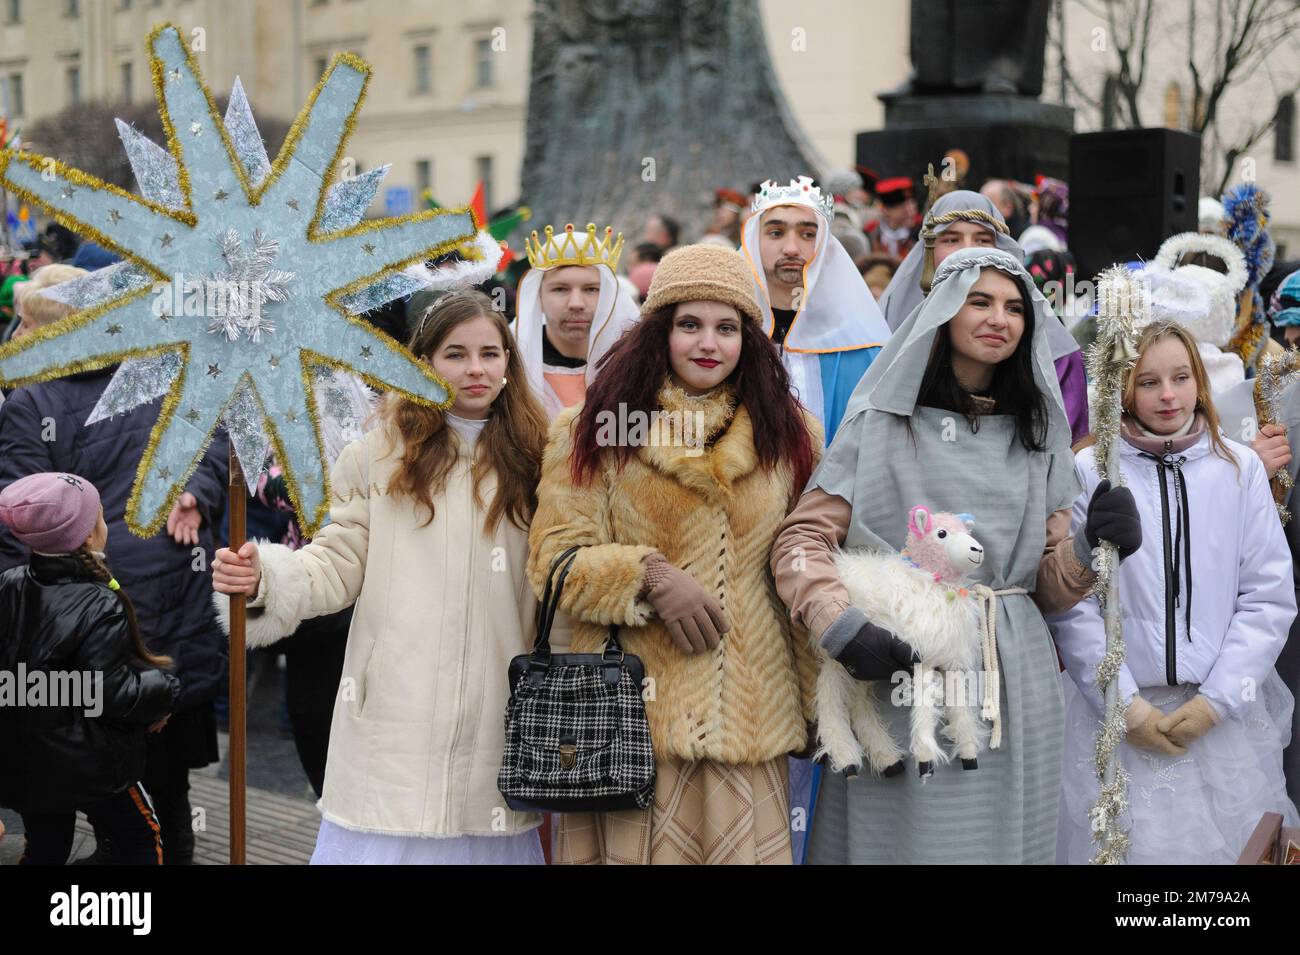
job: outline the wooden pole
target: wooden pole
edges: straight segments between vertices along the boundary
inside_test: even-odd
[[[231,865],[245,865],[246,733],[246,661],[245,642],[246,598],[242,595],[230,595],[229,726],[229,829]],[[229,454],[229,549],[236,551],[245,543],[247,488],[241,466],[232,445]]]

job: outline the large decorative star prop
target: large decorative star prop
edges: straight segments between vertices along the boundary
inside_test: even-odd
[[[238,80],[223,122],[177,29],[165,24],[149,36],[152,75],[169,148],[166,152],[123,124],[118,125],[142,193],[140,198],[50,158],[11,150],[0,154],[0,181],[66,226],[120,252],[125,262],[59,288],[56,296],[81,310],[0,349],[0,381],[18,385],[121,363],[90,422],[167,394],[139,469],[125,516],[132,531],[145,537],[157,532],[221,423],[225,423],[244,469],[253,481],[270,445],[281,463],[300,521],[309,536],[325,521],[329,502],[327,469],[313,384],[336,370],[353,372],[374,387],[444,408],[451,400],[448,387],[427,365],[355,315],[417,289],[479,281],[493,270],[499,247],[466,210],[428,211],[395,218],[360,221],[387,167],[330,186],[368,83],[370,66],[351,54],[338,54],[293,125],[275,162],[269,162]],[[431,272],[423,263],[456,249],[464,259],[445,274]],[[213,306],[213,290],[234,295]]]

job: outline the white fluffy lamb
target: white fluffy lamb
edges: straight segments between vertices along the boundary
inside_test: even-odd
[[[934,764],[959,756],[965,769],[975,769],[985,730],[972,706],[978,704],[977,684],[981,658],[978,606],[963,583],[983,561],[983,548],[968,530],[974,518],[915,507],[909,512],[907,541],[901,553],[842,552],[836,563],[853,605],[864,611],[869,620],[910,644],[922,659],[911,675],[910,693],[903,693],[903,702],[910,704],[910,746],[923,779],[932,773]],[[816,690],[819,744],[817,756],[827,755],[831,769],[856,774],[865,759],[872,771],[890,777],[902,771],[904,754],[877,711],[870,682],[857,681],[824,652]],[[936,740],[940,708],[934,704],[936,695],[943,695],[944,734],[953,744],[949,755]],[[946,689],[925,691],[948,674]],[[955,686],[959,699],[946,698]]]

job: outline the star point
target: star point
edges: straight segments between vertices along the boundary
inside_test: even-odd
[[[42,181],[38,166],[13,161],[0,174],[8,185],[28,189],[46,212],[100,228],[129,258],[116,278],[86,287],[80,311],[103,305],[98,314],[19,353],[0,352],[0,380],[54,373],[71,362],[121,361],[109,387],[114,393],[93,412],[106,417],[165,395],[174,412],[159,420],[150,438],[152,449],[125,518],[134,532],[155,533],[179,488],[171,485],[201,453],[215,426],[224,425],[246,474],[255,476],[273,436],[300,499],[295,501],[308,534],[325,516],[328,463],[318,425],[367,413],[348,406],[352,390],[313,400],[321,383],[297,372],[311,365],[329,365],[425,402],[442,402],[448,391],[427,366],[355,318],[357,314],[432,282],[404,264],[428,259],[432,251],[475,242],[477,230],[470,214],[449,212],[360,227],[380,177],[359,178],[355,185],[327,183],[308,157],[330,156],[345,144],[367,78],[364,66],[338,61],[308,107],[308,117],[276,181],[277,198],[254,209],[252,200],[271,167],[246,105],[211,120],[198,92],[206,87],[185,54],[186,39],[171,27],[154,34],[150,49],[161,65],[160,106],[170,111],[172,133],[186,148],[170,151],[121,132],[143,202],[120,202],[93,179]],[[234,287],[240,324],[237,341],[210,332],[211,307],[205,294],[203,318],[190,318],[192,310],[148,295],[150,281],[182,275]],[[254,228],[265,235],[237,235],[237,246],[212,247],[224,232]],[[119,359],[128,346],[138,357]]]

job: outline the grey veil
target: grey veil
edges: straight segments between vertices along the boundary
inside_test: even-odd
[[[1033,345],[1033,377],[1045,399],[1048,413],[1047,454],[1052,457],[1045,502],[1051,511],[1072,503],[1079,490],[1070,450],[1071,432],[1054,366],[1049,330],[1058,320],[1017,256],[999,249],[968,248],[951,253],[937,269],[931,293],[896,330],[850,396],[841,426],[809,485],[844,498],[854,506],[854,524],[866,499],[879,496],[883,489],[872,484],[884,477],[877,459],[909,456],[906,447],[896,445],[896,415],[910,419],[931,409],[918,408],[919,391],[937,333],[959,311],[984,267],[993,267],[1017,279],[1030,298],[1034,318]],[[961,467],[999,466],[994,462],[961,459],[962,454],[977,455],[979,441],[962,439],[937,450],[938,457],[930,465],[943,461],[942,469],[952,469],[946,480],[960,482]],[[921,469],[916,476],[917,493],[935,479],[933,466]],[[890,472],[895,482],[912,483],[897,470]],[[895,487],[892,491],[912,493],[911,488]],[[1010,423],[1007,415],[989,417]]]

